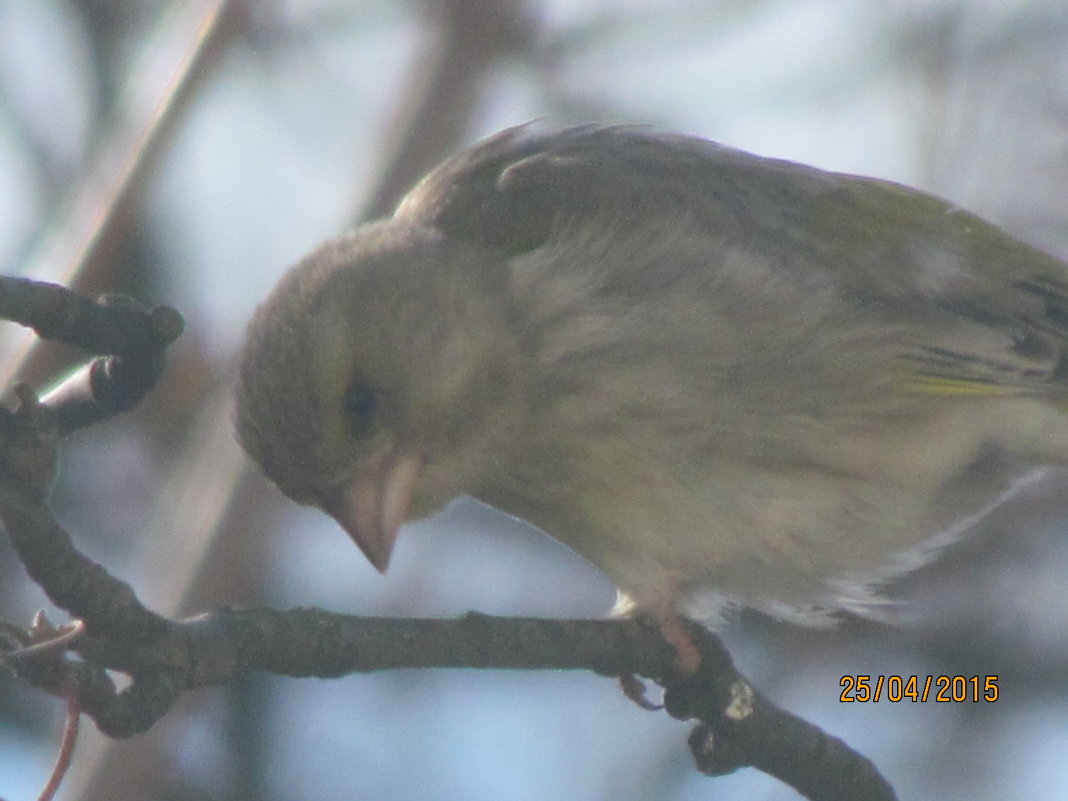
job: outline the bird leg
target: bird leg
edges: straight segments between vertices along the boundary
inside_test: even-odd
[[[701,666],[702,658],[700,651],[689,632],[687,621],[674,611],[654,613],[653,620],[664,640],[675,649],[675,658],[673,662],[674,674],[671,678],[672,683],[679,682],[689,678],[696,674]]]

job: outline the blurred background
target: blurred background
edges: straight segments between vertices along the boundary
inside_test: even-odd
[[[597,572],[543,534],[462,500],[401,538],[388,579],[378,576],[327,518],[295,508],[248,469],[230,434],[229,390],[244,323],[285,269],[319,241],[390,208],[404,188],[445,154],[502,127],[538,118],[553,127],[585,121],[646,121],[766,154],[918,185],[988,216],[1027,241],[1068,256],[1068,7],[1060,0],[103,0],[0,0],[0,269],[96,292],[119,291],[181,308],[188,322],[161,386],[141,409],[71,438],[53,508],[83,550],[129,582],[159,612],[184,615],[224,605],[315,605],[354,614],[451,616],[473,609],[494,614],[597,617],[609,610],[615,592]],[[80,800],[575,799],[793,799],[794,792],[752,769],[712,780],[695,773],[684,741],[690,726],[628,703],[611,680],[579,673],[399,671],[327,681],[252,676],[231,687],[189,693],[149,734],[118,744],[87,725],[61,799]],[[723,632],[742,670],[770,697],[869,755],[906,799],[1068,798],[1068,598],[1067,476],[1052,474],[986,520],[978,532],[893,589],[909,620],[899,628],[848,621],[834,631],[805,631],[744,613]],[[0,675],[0,796],[13,801],[35,797],[53,761],[62,712],[59,702]],[[998,675],[1001,698],[994,704],[840,704],[842,674]],[[0,328],[0,373],[46,385],[74,364],[78,355]],[[0,618],[24,624],[46,602],[0,537]]]

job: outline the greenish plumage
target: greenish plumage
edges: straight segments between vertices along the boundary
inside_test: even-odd
[[[541,527],[603,569],[637,606],[666,621],[680,611],[708,614],[708,599],[746,604],[786,617],[817,621],[825,611],[869,605],[868,583],[911,565],[903,555],[983,514],[1038,467],[1068,462],[1065,349],[1068,342],[1068,266],[953,205],[899,185],[759,157],[692,138],[631,127],[584,127],[543,136],[512,128],[446,161],[412,190],[394,215],[324,245],[288,273],[251,323],[237,393],[237,426],[243,445],[285,493],[333,513],[381,570],[402,520],[429,514],[453,497],[466,493]]]

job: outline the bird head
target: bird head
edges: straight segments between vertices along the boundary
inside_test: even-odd
[[[510,436],[523,420],[519,334],[509,306],[508,272],[502,256],[492,248],[451,240],[433,229],[396,219],[366,225],[350,235],[327,243],[292,268],[254,316],[243,351],[236,394],[236,422],[240,442],[269,477],[293,500],[322,508],[342,525],[376,568],[385,572],[398,530],[405,520],[429,515],[455,496],[474,492],[508,455]]]

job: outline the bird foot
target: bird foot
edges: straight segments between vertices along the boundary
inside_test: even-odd
[[[673,649],[675,653],[670,673],[659,682],[666,687],[678,686],[698,673],[702,665],[701,653],[687,627],[687,621],[672,612],[653,616],[653,621],[662,637]],[[646,684],[632,674],[627,674],[619,677],[620,686],[625,696],[643,709],[653,711],[663,709],[664,705],[648,700]]]

